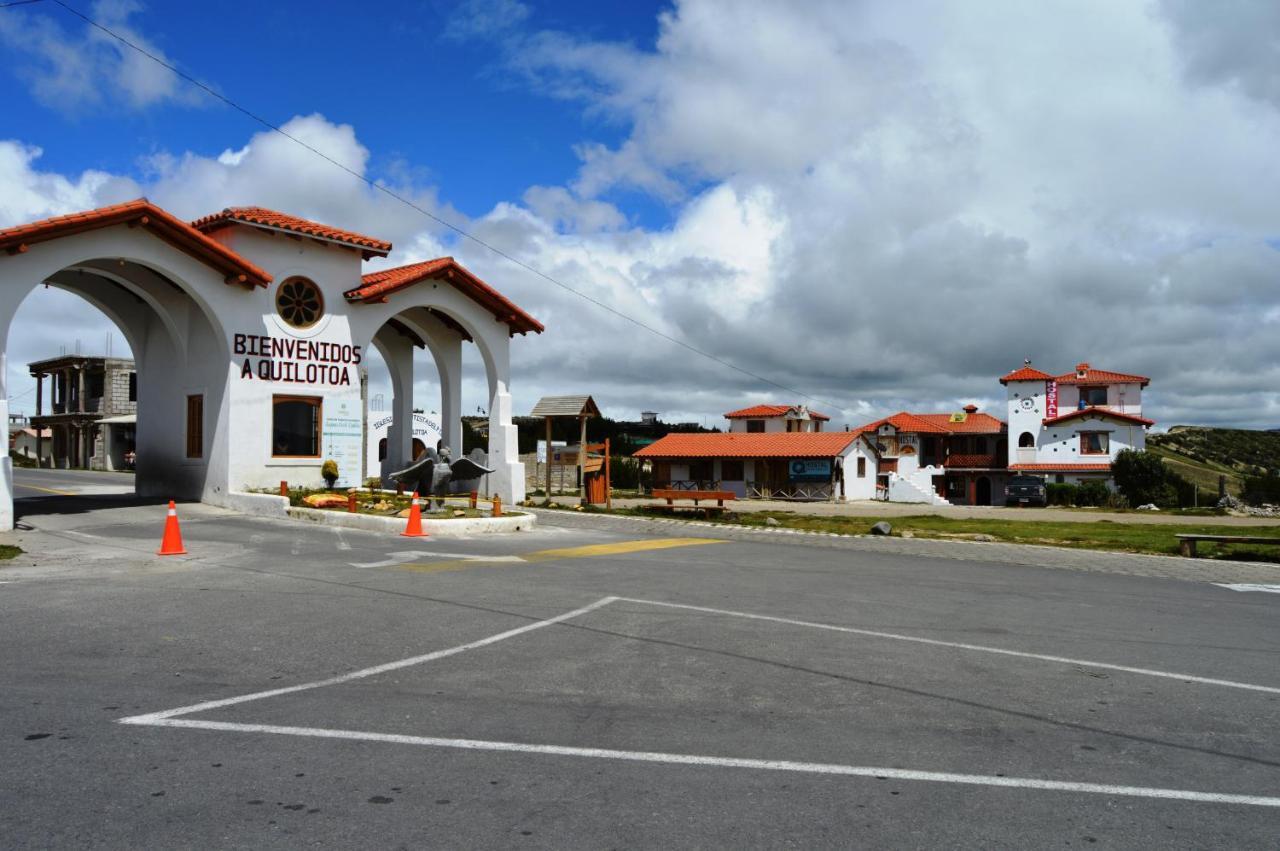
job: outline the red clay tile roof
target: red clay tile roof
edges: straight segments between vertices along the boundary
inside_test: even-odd
[[[1154,425],[1154,421],[1134,415],[1123,413],[1099,406],[1091,406],[1081,409],[1074,410],[1053,418],[1047,418],[1043,420],[1043,425],[1050,426],[1074,419],[1093,415],[1146,426]]]
[[[841,454],[858,436],[857,432],[724,433],[671,433],[634,453],[634,457],[649,458],[831,458]]]
[[[273,279],[266,271],[144,198],[82,212],[50,218],[0,231],[0,248],[14,254],[25,252],[30,245],[101,228],[122,224],[140,226],[176,248],[211,266],[224,274],[227,282],[264,287]]]
[[[276,230],[281,230],[347,245],[361,250],[365,259],[374,256],[386,256],[392,248],[392,243],[261,207],[232,207],[191,222],[192,226],[203,232],[211,231],[239,223]]]
[[[793,409],[800,406],[760,404],[726,413],[724,416],[728,419],[770,417],[783,416]],[[827,421],[830,417],[813,410],[809,410],[809,414],[812,419]]]
[[[1005,423],[997,418],[985,413],[977,412],[967,413],[964,422],[950,422],[951,414],[912,414],[916,418],[937,425],[951,433],[964,434],[998,434],[1005,430]]]
[[[1030,365],[1026,365],[1007,374],[998,380],[1002,385],[1012,381],[1052,380],[1053,376],[1032,367]]]
[[[425,280],[445,281],[454,285],[463,293],[491,311],[499,320],[507,323],[512,333],[543,332],[544,326],[500,293],[471,273],[449,256],[363,275],[361,286],[343,293],[348,301],[370,303],[385,301],[391,294]]]
[[[1009,465],[1008,469],[1012,471],[1033,472],[1110,472],[1110,463],[1030,463],[1028,464],[1015,464]]]
[[[921,414],[905,412],[901,412],[871,423],[856,430],[861,433],[873,432],[886,423],[893,425],[899,431],[911,433],[936,434],[998,434],[1005,430],[1005,425],[1002,421],[986,413],[967,413],[964,422],[950,422],[951,414]]]
[[[1090,367],[1086,364],[1081,364],[1085,377],[1077,377],[1077,371],[1058,376],[1054,379],[1060,384],[1100,384],[1123,383],[1137,383],[1144,387],[1148,385],[1150,381],[1148,377],[1096,369]]]
[[[1006,467],[1007,460],[1005,456],[997,453],[989,453],[985,454],[954,454],[947,457],[944,462],[944,468],[967,468],[1002,469]]]

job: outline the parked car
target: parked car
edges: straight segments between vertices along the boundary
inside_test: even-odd
[[[1037,505],[1042,507],[1047,504],[1047,490],[1044,478],[1030,475],[1015,475],[1008,482],[1006,489],[1006,504],[1022,506],[1027,505]]]

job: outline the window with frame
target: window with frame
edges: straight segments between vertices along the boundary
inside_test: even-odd
[[[1080,386],[1080,398],[1082,405],[1087,407],[1096,406],[1107,406],[1107,386]]]
[[[711,460],[707,459],[705,460],[691,460],[689,464],[689,479],[698,482],[710,481],[713,476],[713,464]]]
[[[137,402],[137,372],[130,372],[128,378],[128,402]]]
[[[273,397],[272,436],[272,456],[277,457],[290,457],[313,458],[319,457],[321,441],[321,417],[322,399],[317,397],[283,396],[277,395]]]
[[[721,470],[720,480],[724,481],[744,481],[744,462],[740,459],[723,459],[720,464]]]
[[[763,433],[765,430],[765,424],[764,420],[747,420],[746,427],[746,431],[750,433]]]
[[[203,457],[203,395],[199,394],[187,395],[186,426],[186,458],[191,459],[198,459]]]
[[[857,478],[866,478],[866,470],[867,466],[865,457],[857,457]]]
[[[1104,432],[1080,432],[1080,454],[1085,455],[1106,455],[1109,451],[1108,433]]]

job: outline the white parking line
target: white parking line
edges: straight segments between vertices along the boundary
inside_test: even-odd
[[[1204,677],[1188,674],[1133,667],[1089,660],[1032,653],[988,646],[954,642],[909,635],[870,630],[706,607],[634,598],[619,597],[621,601],[778,623],[830,631],[979,652],[1018,657],[1063,664],[1083,666],[1224,687],[1276,694],[1280,694],[1280,687],[1270,686]]]
[[[651,763],[779,771],[1024,789],[1268,807],[1280,807],[1280,797],[1258,796],[1179,789],[1047,780],[1035,778],[1006,777],[900,769],[881,767],[707,756],[687,754],[618,750],[418,736],[332,729],[192,720],[165,719],[149,722],[127,719],[127,723],[148,723],[155,726],[363,741],[483,751],[493,751],[592,758]]]
[[[1256,584],[1231,584],[1215,583],[1220,587],[1235,591],[1246,592],[1280,593],[1280,585]]]
[[[437,551],[399,551],[386,554],[388,558],[379,561],[362,563],[349,563],[351,567],[362,569],[389,567],[416,561],[424,557],[467,560],[481,560],[491,562],[519,562],[524,560],[518,556],[499,556]]]
[[[778,771],[916,781],[1251,806],[1280,807],[1280,797],[1166,788],[1052,780],[880,767],[612,749],[393,734],[365,731],[186,719],[182,716],[357,680],[451,656],[569,620],[619,601],[764,621],[839,632],[1106,669],[1279,694],[1278,688],[1068,658],[1043,655],[722,609],[633,598],[610,596],[568,612],[457,646],[316,681],[119,719],[118,724],[361,741],[458,749],[592,758],[648,763]]]
[[[352,672],[327,679],[224,699],[216,700],[165,711],[120,719],[120,723],[147,725],[165,719],[286,694],[340,684],[435,660],[485,646],[585,614],[615,601],[616,597],[605,597],[591,604],[557,616],[529,624],[472,642],[425,654]]]

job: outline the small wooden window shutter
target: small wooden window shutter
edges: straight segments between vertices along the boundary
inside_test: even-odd
[[[197,459],[203,457],[203,394],[187,395],[186,442],[186,458]]]

